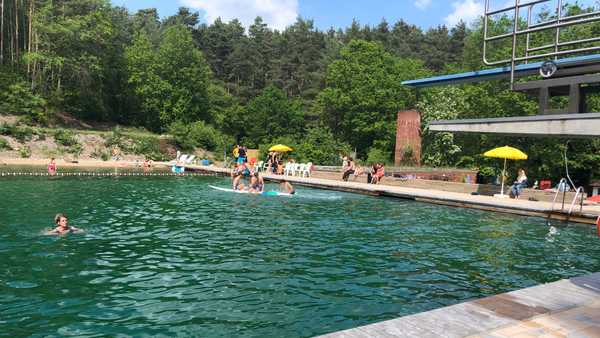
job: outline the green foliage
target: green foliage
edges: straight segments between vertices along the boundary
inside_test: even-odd
[[[349,153],[351,151],[351,147],[346,143],[340,142],[335,139],[331,130],[325,127],[316,127],[308,130],[302,138],[295,151],[299,158],[305,162],[311,162],[317,165],[339,165],[340,161],[340,155]]]
[[[233,143],[232,139],[221,133],[211,126],[206,124],[202,120],[188,125],[182,122],[176,122],[171,124],[169,128],[169,133],[177,145],[184,151],[193,151],[197,148],[200,148],[211,151],[224,149],[226,145],[229,145]]]
[[[289,99],[283,91],[274,86],[269,86],[263,90],[261,94],[249,102],[245,111],[239,111],[240,115],[234,117],[233,125],[238,134],[237,136],[244,139],[244,144],[250,147],[254,147],[260,144],[267,143],[274,138],[286,136],[294,137],[299,136],[303,128],[304,120],[301,102],[299,100]]]
[[[82,154],[83,150],[82,144],[76,143],[72,145],[67,147],[66,150],[68,153],[72,154],[76,157],[78,157]]]
[[[359,155],[366,153],[376,140],[386,140],[389,147],[388,151],[392,152],[395,136],[395,127],[396,115],[399,110],[411,107],[416,103],[414,92],[408,88],[401,85],[402,80],[417,78],[426,74],[421,62],[408,59],[399,59],[386,52],[382,46],[376,43],[357,40],[351,42],[341,50],[341,59],[333,62],[329,65],[327,72],[327,86],[318,96],[316,109],[321,116],[323,122],[333,130],[338,138],[348,141],[351,145],[356,147]]]
[[[116,147],[120,149],[125,152],[130,152],[130,147],[128,142],[128,138],[124,135],[121,128],[118,126],[112,130],[110,135],[104,137],[105,141],[104,143],[106,147],[111,149]]]
[[[133,143],[132,150],[134,154],[140,155],[144,155],[146,159],[157,160],[155,161],[167,160],[167,154],[165,154],[161,151],[159,138],[155,137],[138,137],[133,139]]]
[[[90,154],[91,157],[97,159],[101,159],[104,161],[108,161],[110,157],[110,153],[104,149],[100,147],[96,147]]]
[[[25,115],[26,117],[34,122],[43,124],[47,122],[46,105],[46,101],[41,97],[33,93],[29,85],[24,82],[18,82],[8,87],[6,91],[0,92],[0,112],[17,115]]]
[[[34,129],[30,127],[17,124],[9,124],[5,122],[0,126],[0,134],[2,135],[14,137],[16,139],[20,142],[23,143],[31,140],[36,133]]]
[[[31,148],[28,146],[23,146],[19,148],[19,156],[22,158],[27,158],[31,157]]]
[[[67,147],[72,147],[78,145],[79,145],[79,143],[74,132],[72,130],[62,129],[57,129],[54,133],[54,138],[57,144]]]
[[[461,151],[461,147],[454,142],[454,135],[451,133],[434,133],[429,131],[429,122],[436,120],[447,120],[456,119],[462,111],[468,111],[469,107],[466,103],[461,89],[454,87],[448,87],[431,93],[427,96],[418,104],[421,112],[423,137],[422,160],[424,164],[435,167],[444,166],[450,166],[454,164],[455,158]]]
[[[3,138],[0,138],[0,151],[8,150],[12,150],[12,148],[8,142],[8,141]]]
[[[126,50],[126,57],[129,74],[128,83],[132,85],[142,110],[140,118],[146,126],[154,130],[164,130],[167,126],[176,121],[184,121],[188,122],[209,118],[208,103],[208,90],[210,71],[201,52],[195,48],[191,33],[188,29],[180,25],[175,25],[165,29],[159,46],[154,46],[148,36],[142,31],[137,34],[133,44]]]
[[[371,147],[369,151],[367,157],[366,164],[371,165],[375,163],[382,163],[386,164],[390,163],[391,159],[390,153],[384,150],[375,147]]]

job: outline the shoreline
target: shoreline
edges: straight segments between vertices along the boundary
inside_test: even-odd
[[[117,161],[111,160],[107,161],[97,160],[88,160],[86,159],[74,161],[67,161],[63,159],[55,159],[58,169],[63,168],[120,168],[135,168],[140,166],[143,161],[139,161],[121,160]],[[0,158],[0,169],[3,166],[21,166],[44,167],[49,163],[49,159],[34,159]],[[153,162],[153,166],[169,166],[168,162]]]

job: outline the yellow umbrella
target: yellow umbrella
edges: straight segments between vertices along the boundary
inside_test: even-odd
[[[507,146],[499,147],[488,151],[484,153],[484,157],[499,158],[504,159],[504,168],[502,174],[502,184],[501,193],[499,197],[506,197],[503,192],[504,190],[504,184],[506,168],[506,163],[507,159],[516,160],[525,160],[529,157],[527,155],[518,149]]]
[[[282,152],[289,152],[293,151],[293,149],[285,145],[280,144],[276,144],[278,145],[275,145],[270,148],[269,147],[269,151]]]

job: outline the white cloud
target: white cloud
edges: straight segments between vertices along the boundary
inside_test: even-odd
[[[471,0],[463,0],[461,1],[456,1],[452,3],[454,11],[444,18],[447,25],[451,27],[455,26],[461,20],[467,23],[471,23],[476,19],[484,14],[484,8],[483,4],[479,1]]]
[[[199,10],[204,11],[207,20],[210,24],[219,17],[226,22],[236,18],[246,27],[252,24],[257,16],[261,16],[265,23],[271,27],[280,30],[294,23],[298,15],[298,0],[179,0],[182,4],[188,7]]]
[[[430,6],[432,0],[415,0],[414,5],[418,8],[422,10],[423,10]]]

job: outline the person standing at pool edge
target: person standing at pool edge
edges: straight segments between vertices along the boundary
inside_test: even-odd
[[[69,233],[79,233],[84,231],[80,229],[73,226],[69,226],[68,223],[68,219],[66,215],[61,213],[60,213],[56,215],[54,219],[56,226],[53,230],[49,231],[48,234],[51,235],[57,234],[58,235]]]

